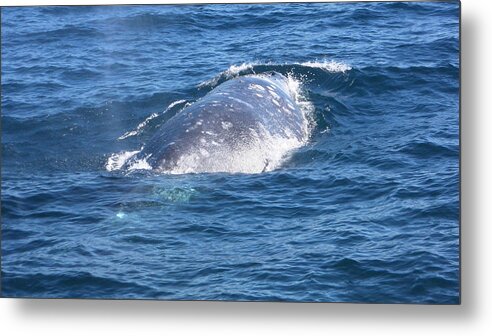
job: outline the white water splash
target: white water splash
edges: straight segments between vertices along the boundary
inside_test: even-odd
[[[200,83],[198,86],[200,88],[207,86],[216,86],[221,78],[229,79],[233,78],[237,76],[242,72],[250,70],[254,69],[252,68],[258,64],[254,63],[243,63],[239,65],[232,65],[226,70],[220,73],[216,76],[209,80]]]
[[[141,170],[150,170],[152,169],[151,165],[147,162],[147,160],[150,156],[151,155],[139,160],[137,160],[131,163],[128,168],[128,171]]]
[[[351,66],[345,63],[332,60],[323,60],[321,61],[309,61],[301,63],[296,63],[296,64],[308,67],[315,68],[323,69],[323,70],[334,73],[340,72],[344,73],[347,71],[353,70]]]
[[[109,157],[105,166],[106,170],[109,171],[113,171],[121,169],[122,166],[132,157],[140,152],[142,150],[139,150],[135,151],[125,151],[118,153],[114,153]]]
[[[129,166],[125,168],[127,171],[142,170],[150,170],[152,169],[151,165],[147,161],[150,155],[142,159],[132,161],[128,161],[143,150],[143,146],[140,150],[132,151],[124,151],[117,153],[113,153],[108,159],[105,167],[107,171],[114,171],[122,169],[125,164],[131,162]]]
[[[242,64],[235,66],[237,65],[231,65],[227,71],[226,69],[226,74],[229,76],[235,76],[239,74],[240,72],[248,70],[250,70],[257,64],[251,63],[242,63]]]
[[[333,60],[328,60],[324,59],[322,60],[316,60],[312,61],[288,63],[260,62],[245,62],[238,65],[234,64],[230,66],[227,70],[221,72],[211,79],[201,82],[198,86],[198,88],[209,86],[214,87],[222,78],[226,80],[234,78],[240,75],[241,72],[250,71],[254,73],[253,69],[257,66],[268,66],[270,67],[295,65],[321,69],[331,73],[346,72],[352,70],[351,66],[345,63]]]
[[[295,78],[293,74],[288,74],[287,79],[287,85],[289,92],[293,97],[296,104],[302,112],[303,119],[303,123],[302,128],[304,137],[303,138],[303,145],[307,142],[315,126],[314,112],[315,110],[314,106],[306,97],[302,88],[302,80]]]

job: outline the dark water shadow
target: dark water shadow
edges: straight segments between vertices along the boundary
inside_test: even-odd
[[[236,318],[247,320],[253,318],[257,321],[265,321],[293,319],[297,321],[329,321],[330,319],[343,322],[384,320],[393,324],[406,321],[434,322],[455,320],[464,321],[472,319],[477,311],[478,299],[478,247],[476,243],[478,231],[478,201],[477,196],[479,188],[478,173],[478,150],[479,136],[477,131],[479,126],[477,82],[479,73],[478,50],[478,32],[477,21],[472,17],[462,17],[462,68],[461,153],[461,176],[462,180],[461,199],[461,222],[462,304],[458,306],[420,305],[388,305],[342,304],[276,303],[197,302],[142,301],[110,300],[57,300],[11,299],[14,303],[9,306],[19,315],[25,317],[50,317],[55,316],[62,318],[77,316],[90,317],[126,317],[134,319],[165,317],[179,319],[189,318],[200,319],[219,318],[223,319]]]

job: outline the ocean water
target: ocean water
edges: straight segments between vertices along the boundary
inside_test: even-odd
[[[1,294],[8,297],[67,298],[123,298],[184,300],[295,301],[405,303],[459,303],[459,4],[455,2],[356,3],[41,7],[3,7],[1,14],[1,152]],[[144,169],[123,169],[125,159],[142,148],[162,124],[222,83],[235,77],[277,71],[292,79],[309,123],[309,137],[302,145],[283,152],[278,164],[267,171],[161,174]]]

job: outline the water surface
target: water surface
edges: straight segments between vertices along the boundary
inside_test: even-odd
[[[149,298],[172,300],[331,301],[340,302],[459,303],[459,6],[458,2],[323,3],[325,4],[30,7],[2,8],[2,166],[2,296],[16,297]],[[304,100],[311,105],[311,135],[304,146],[287,154],[275,170],[258,174],[215,173],[211,174],[158,175],[147,171],[120,171],[113,159],[140,149],[168,119],[224,81],[237,76],[274,70],[297,79]]]

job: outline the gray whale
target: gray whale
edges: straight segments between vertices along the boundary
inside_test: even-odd
[[[288,78],[279,73],[273,72],[266,74],[244,76],[229,80],[216,87],[201,99],[184,109],[165,123],[148,142],[139,153],[127,161],[126,166],[130,168],[143,161],[154,170],[168,173],[232,172],[257,173],[274,169],[289,150],[299,147],[306,141],[308,125],[306,117],[296,102],[295,93],[289,87]]]

